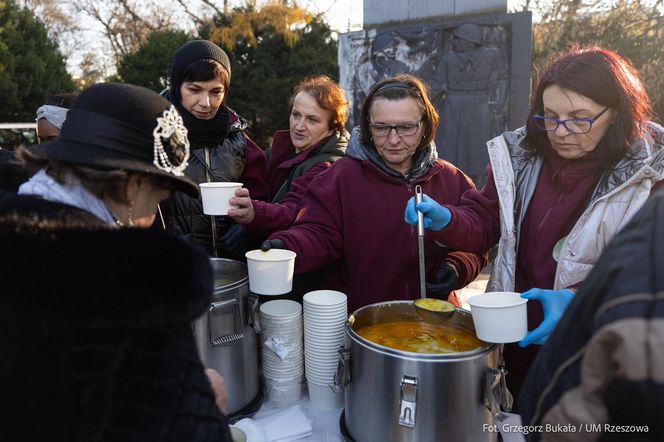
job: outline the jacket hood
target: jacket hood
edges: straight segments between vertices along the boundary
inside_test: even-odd
[[[145,229],[115,229],[102,226],[86,226],[57,219],[44,219],[36,216],[13,213],[0,217],[0,242],[4,253],[0,254],[0,278],[3,295],[0,299],[0,323],[4,327],[16,326],[35,331],[71,329],[96,329],[112,327],[147,328],[163,327],[190,322],[199,316],[207,306],[213,283],[211,267],[207,256],[194,246],[164,232]],[[16,318],[32,317],[31,324],[16,324]]]
[[[360,127],[356,126],[352,130],[346,153],[347,156],[362,161],[368,160],[389,176],[400,179],[406,182],[412,182],[425,175],[438,158],[435,143],[431,143],[415,153],[413,165],[409,174],[405,176],[401,173],[389,167],[380,156],[374,147],[367,145],[362,142]]]
[[[344,128],[340,131],[336,131],[325,141],[318,147],[321,149],[313,149],[312,154],[335,154],[339,156],[345,156],[349,144],[350,134]]]

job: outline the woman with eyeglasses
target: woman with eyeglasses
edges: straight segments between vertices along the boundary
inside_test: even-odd
[[[344,158],[337,161],[327,170],[314,178],[305,193],[297,219],[291,229],[273,234],[264,245],[264,250],[271,247],[286,248],[296,252],[295,273],[302,273],[322,269],[321,288],[340,290],[347,294],[350,310],[381,301],[418,298],[420,294],[417,229],[403,224],[400,214],[407,199],[414,195],[417,186],[441,201],[454,205],[459,204],[462,193],[474,187],[469,178],[451,164],[438,159],[433,141],[438,123],[438,114],[431,104],[426,85],[414,76],[402,75],[379,82],[372,87],[361,109],[360,127],[354,129]],[[435,242],[430,234],[424,239],[428,296],[446,297],[451,290],[461,288],[474,279],[486,263],[486,255],[456,252]]]
[[[599,48],[573,50],[556,58],[544,73],[537,87],[525,127],[501,135],[487,142],[490,159],[488,182],[482,190],[466,192],[460,205],[450,205],[426,196],[420,205],[410,200],[406,208],[406,222],[416,223],[416,207],[425,213],[425,221],[437,240],[457,249],[481,253],[498,246],[487,291],[522,291],[524,298],[540,302],[528,302],[529,334],[518,344],[507,344],[504,352],[509,373],[508,386],[517,394],[524,377],[539,348],[528,344],[543,344],[611,238],[638,211],[662,176],[664,154],[659,143],[664,133],[661,127],[647,120],[651,111],[650,101],[637,71],[630,62],[611,50]]]

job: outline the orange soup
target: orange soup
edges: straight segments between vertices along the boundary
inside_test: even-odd
[[[457,325],[449,324],[435,324],[423,321],[393,321],[374,324],[357,330],[359,335],[371,341],[384,346],[404,351],[422,353],[452,353],[469,351],[481,347],[484,343],[477,338],[473,333]]]

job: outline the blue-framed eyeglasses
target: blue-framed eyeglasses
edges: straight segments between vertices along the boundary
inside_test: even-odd
[[[554,131],[562,124],[570,133],[577,134],[584,134],[589,132],[592,128],[593,123],[603,115],[610,107],[607,107],[595,116],[591,118],[574,118],[563,120],[561,120],[549,117],[537,115],[533,116],[532,119],[538,129],[545,131]]]

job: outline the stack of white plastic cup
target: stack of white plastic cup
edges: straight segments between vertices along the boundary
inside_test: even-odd
[[[260,310],[262,333],[262,370],[269,400],[279,406],[285,406],[297,401],[301,395],[303,372],[303,338],[302,307],[298,302],[287,300],[273,300],[261,305]]]
[[[335,393],[330,387],[334,380],[334,376],[338,363],[338,350],[344,341],[344,329],[347,318],[347,296],[340,292],[329,290],[319,290],[305,294],[303,298],[304,314],[304,333],[305,369],[310,400],[313,405],[319,408],[329,410],[343,407],[343,393]]]

